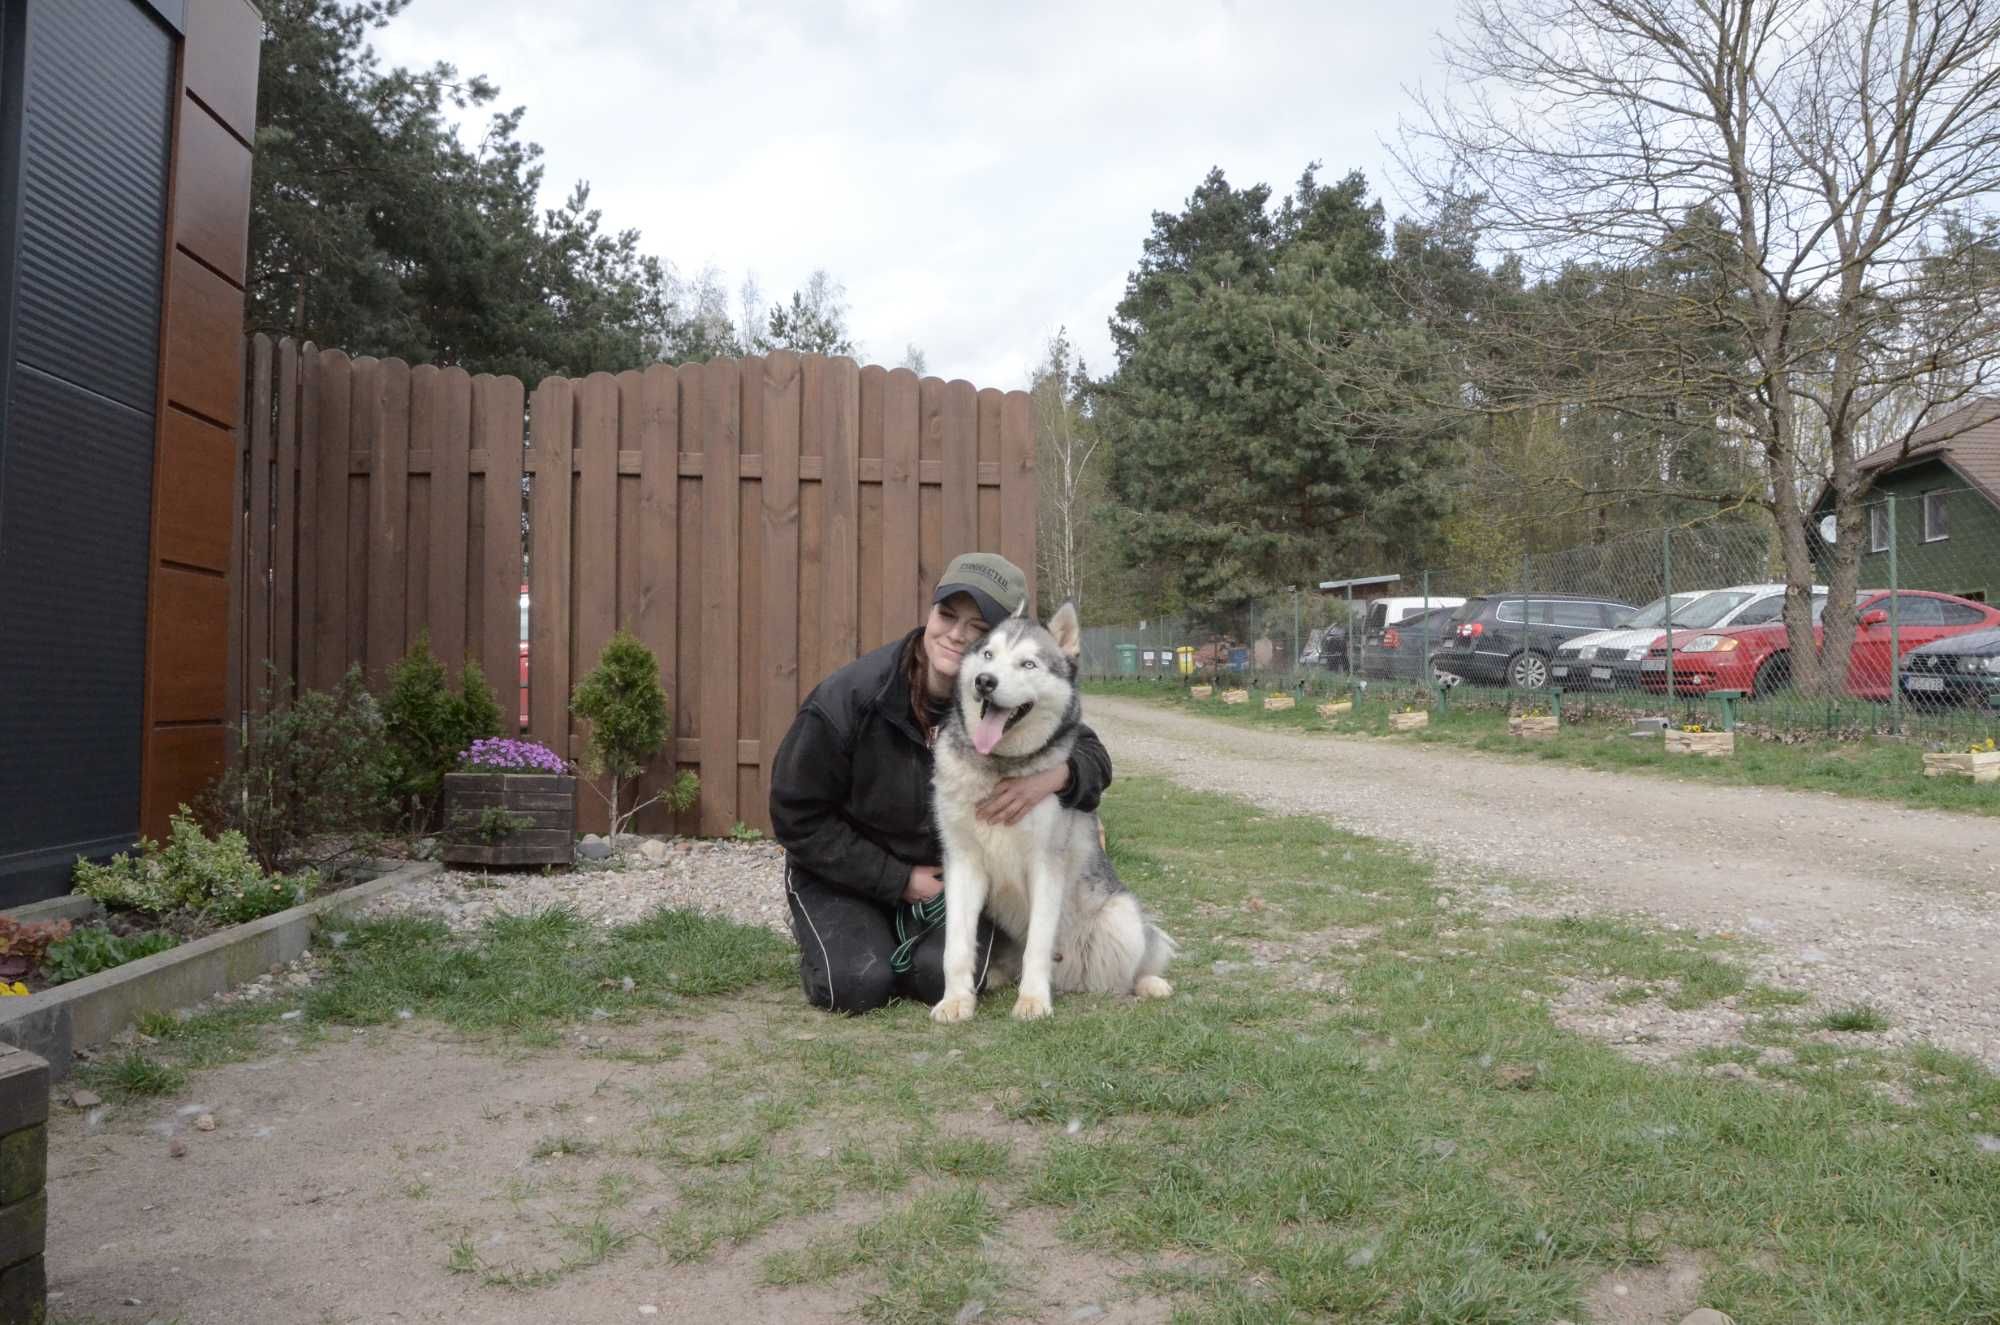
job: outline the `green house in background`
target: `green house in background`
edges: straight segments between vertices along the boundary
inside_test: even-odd
[[[1945,592],[1980,601],[2000,602],[2000,398],[1981,398],[1934,422],[1919,432],[1908,449],[1888,448],[1859,460],[1860,469],[1876,473],[1868,507],[1867,543],[1860,557],[1859,585],[1865,589],[1890,586],[1890,506],[1893,501],[1898,587]],[[1813,509],[1814,524],[1823,536],[1831,532],[1832,495],[1824,487]]]

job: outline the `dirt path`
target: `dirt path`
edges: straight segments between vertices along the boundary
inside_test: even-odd
[[[2000,1071],[2000,820],[1900,808],[1891,804],[1769,788],[1731,787],[1551,766],[1465,751],[1244,727],[1178,713],[1141,701],[1094,696],[1086,711],[1122,773],[1157,772],[1191,787],[1234,794],[1278,812],[1317,815],[1345,829],[1415,846],[1486,906],[1538,914],[1586,911],[1641,913],[1662,923],[1759,939],[1768,949],[1755,963],[1762,978],[1811,991],[1826,1004],[1870,1002],[1893,1017],[1892,1041],[1922,1039],[1975,1056]],[[1536,882],[1529,890],[1505,886],[1519,878]]]

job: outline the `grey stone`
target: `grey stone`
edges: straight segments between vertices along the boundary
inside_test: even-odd
[[[1718,1310],[1710,1308],[1699,1308],[1682,1318],[1680,1325],[1735,1325],[1732,1317]]]
[[[576,847],[576,854],[578,858],[589,860],[607,860],[612,854],[612,847],[604,839],[595,835],[589,835]]]
[[[1106,1314],[1105,1308],[1097,1304],[1092,1303],[1077,1307],[1069,1314],[1069,1320],[1073,1322],[1082,1322],[1098,1319]]]
[[[639,854],[648,862],[657,864],[665,862],[669,855],[669,851],[665,843],[658,840],[648,839],[639,846]]]

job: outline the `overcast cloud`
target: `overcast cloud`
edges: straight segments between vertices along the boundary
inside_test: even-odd
[[[1106,323],[1156,210],[1177,210],[1212,164],[1239,186],[1263,180],[1282,193],[1314,158],[1330,179],[1358,166],[1395,215],[1404,209],[1387,174],[1387,150],[1409,86],[1435,79],[1435,31],[1452,26],[1453,0],[1355,0],[1290,3],[922,5],[901,0],[825,0],[772,4],[419,0],[374,39],[386,61],[415,66],[442,59],[499,84],[502,106],[526,105],[523,136],[544,148],[546,206],[586,179],[611,228],[639,227],[646,247],[686,275],[714,263],[732,289],[754,272],[768,303],[784,298],[817,265],[843,281],[863,361],[896,363],[914,342],[935,374],[1003,388],[1021,386],[1051,333],[1065,323],[1095,372],[1112,366]]]

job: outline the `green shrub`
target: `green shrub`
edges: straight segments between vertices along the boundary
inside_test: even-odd
[[[242,834],[259,865],[270,872],[310,863],[321,864],[351,850],[365,848],[385,817],[380,773],[384,725],[380,708],[355,666],[332,691],[308,691],[242,726],[238,758],[202,802],[205,821]]]
[[[681,771],[671,786],[645,802],[622,809],[624,783],[641,775],[666,743],[670,728],[666,695],[659,679],[659,665],[652,651],[626,630],[619,630],[605,646],[594,669],[574,688],[570,711],[591,723],[581,762],[590,777],[608,776],[609,793],[599,792],[609,803],[612,834],[622,833],[639,811],[658,801],[677,811],[694,804],[699,784],[692,772]]]
[[[444,776],[453,770],[458,754],[477,739],[501,735],[501,710],[477,664],[467,663],[461,674],[461,692],[452,694],[444,667],[431,653],[426,636],[421,636],[392,672],[389,692],[381,704],[384,722],[383,783],[396,815],[414,829],[430,828],[438,818]]]
[[[311,871],[294,878],[267,874],[256,861],[243,834],[230,829],[210,840],[184,804],[171,820],[169,841],[165,846],[144,837],[136,846],[136,854],[121,853],[103,865],[79,859],[73,871],[73,890],[109,905],[157,915],[180,910],[203,912],[227,924],[253,918],[293,905],[318,879]]]
[[[67,937],[49,945],[41,964],[42,974],[50,985],[70,982],[177,946],[179,940],[171,934],[157,931],[121,938],[103,927],[92,926],[76,930]]]

